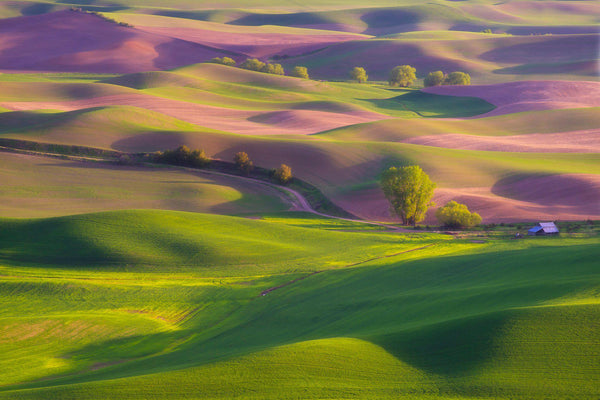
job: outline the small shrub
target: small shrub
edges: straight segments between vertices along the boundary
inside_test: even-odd
[[[441,71],[433,71],[435,72],[431,72],[425,77],[424,82],[424,87],[438,86],[443,84],[446,78],[445,74]]]
[[[302,66],[295,66],[290,74],[290,76],[299,78],[308,79],[309,79],[309,76],[307,68]]]
[[[130,166],[135,164],[134,160],[127,154],[123,154],[121,155],[120,155],[117,161],[117,162],[119,165]]]
[[[272,173],[273,178],[280,184],[284,185],[288,183],[292,178],[292,172],[291,167],[288,166],[284,164],[281,164],[279,168],[274,169]]]
[[[235,60],[231,59],[233,58],[226,57],[218,58],[220,57],[216,57],[212,59],[211,58],[210,62],[213,63],[230,66],[235,66],[236,64]]]
[[[436,217],[440,223],[444,226],[452,228],[464,228],[481,224],[481,217],[475,212],[471,213],[468,209],[466,205],[458,203],[455,201],[450,201],[444,206],[440,208],[436,211]]]
[[[457,71],[455,72],[449,73],[445,80],[443,84],[446,85],[470,85],[471,83],[471,78],[469,74],[463,72]]]
[[[350,79],[355,80],[359,83],[364,83],[368,80],[368,76],[365,69],[361,67],[354,67],[350,72]]]
[[[260,72],[278,75],[283,75],[286,73],[285,72],[281,64],[273,64],[267,63],[261,70]]]
[[[253,163],[249,158],[248,154],[244,152],[239,152],[234,155],[234,162],[236,166],[244,175],[248,176],[254,167]]]

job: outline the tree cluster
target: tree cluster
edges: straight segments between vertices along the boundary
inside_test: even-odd
[[[290,166],[281,163],[280,167],[270,170],[269,173],[270,178],[282,185],[289,183],[293,179],[292,170]],[[233,160],[236,168],[246,176],[249,176],[251,171],[254,169],[254,165],[246,152],[237,152],[234,156]]]
[[[460,71],[456,71],[446,75],[443,71],[435,71],[429,73],[424,79],[424,86],[428,87],[442,85],[471,85],[471,80],[469,74]],[[402,65],[396,67],[392,70],[388,81],[390,86],[408,87],[411,86],[416,79],[416,69],[409,65]]]
[[[474,226],[480,224],[482,220],[480,215],[475,212],[470,212],[466,205],[458,203],[455,201],[450,201],[444,206],[439,208],[436,212],[436,217],[441,224],[447,227],[454,228],[465,228]]]
[[[254,58],[246,59],[240,66],[241,68],[254,71],[272,74],[280,75],[284,75],[285,72],[281,64],[274,64],[266,63]]]
[[[205,151],[200,149],[191,150],[186,146],[184,145],[174,150],[167,150],[163,152],[158,152],[154,153],[153,158],[155,162],[176,165],[199,168],[207,167],[211,160],[205,153]]]
[[[253,71],[277,75],[285,75],[285,71],[282,65],[277,63],[267,63],[255,58],[250,58],[243,61],[239,66],[241,68]],[[302,66],[295,66],[289,75],[295,77],[306,79],[310,79],[307,68]],[[229,57],[216,57],[210,60],[209,62],[228,66],[236,66],[236,61]]]
[[[290,74],[290,76],[304,79],[309,79],[309,76],[307,68],[303,66],[295,66]]]
[[[443,85],[471,85],[471,79],[469,74],[460,71],[456,71],[446,75],[441,71],[435,71],[429,73],[424,79],[424,86],[427,87]]]

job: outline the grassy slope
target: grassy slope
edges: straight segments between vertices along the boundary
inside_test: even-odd
[[[309,271],[344,266],[355,260],[365,260],[380,254],[393,254],[425,242],[421,239],[406,238],[400,241],[396,236],[382,235],[366,238],[359,234],[345,233],[323,233],[313,230],[308,237],[305,230],[291,226],[279,226],[273,223],[221,216],[161,211],[122,211],[117,212],[64,217],[43,221],[8,220],[4,222],[7,227],[1,238],[4,244],[0,257],[10,265],[27,263],[57,268],[78,268],[101,267],[118,270],[127,269],[127,265],[144,267],[149,271],[168,268],[185,271],[195,271],[203,276],[250,275],[264,273]],[[346,255],[331,253],[336,248],[348,248]]]
[[[50,374],[79,373],[69,377],[26,385],[32,389],[0,393],[7,398],[103,398],[117,392],[123,398],[301,398],[489,398],[594,398],[600,342],[594,324],[598,317],[598,238],[496,240],[483,244],[445,240],[433,247],[395,257],[380,259],[354,268],[326,271],[256,299],[260,291],[298,275],[251,278],[204,278],[206,269],[174,269],[166,276],[161,269],[149,274],[94,271],[93,275],[83,269],[44,269],[20,266],[13,257],[12,266],[3,267],[0,288],[4,305],[0,321],[5,337],[17,337],[22,326],[39,326],[37,332],[20,344],[20,354],[10,353],[0,361],[13,365],[2,383],[17,383]],[[170,234],[178,217],[186,217],[176,232],[179,240],[205,244],[202,234],[190,228],[190,220],[207,223],[217,217],[164,213],[135,212],[84,216],[59,220],[64,229],[68,226],[82,238],[94,234],[102,241],[110,221],[113,231],[128,230],[129,218],[135,214],[138,236],[126,235],[133,250],[139,246],[139,237]],[[339,239],[340,233],[321,230],[318,223],[309,228],[291,228],[279,223],[228,219],[219,224],[219,230],[236,230],[235,248],[244,246],[248,239],[264,238],[265,231],[282,231],[294,243],[316,251],[315,240]],[[330,247],[327,253],[311,253],[324,265],[328,256],[362,258],[356,247],[382,241],[388,234],[351,233],[359,241],[353,246]],[[268,266],[273,254],[263,245],[256,259]],[[119,327],[136,320],[136,331],[123,333]],[[223,254],[209,262],[219,266],[230,258]],[[411,247],[426,244],[432,238],[412,239]],[[46,223],[51,221],[22,222],[20,229]],[[390,242],[377,250],[380,255],[392,250]],[[103,331],[100,340],[91,342],[90,335]],[[293,249],[278,259],[292,260]],[[20,368],[16,358],[31,368]],[[113,255],[107,248],[103,250],[108,259]],[[58,302],[56,292],[65,293]]]
[[[241,214],[285,210],[290,206],[280,198],[281,194],[276,190],[238,178],[218,176],[167,168],[147,168],[107,165],[0,153],[0,178],[3,183],[0,189],[0,217],[45,217],[108,210],[135,208],[165,209],[223,214]]]

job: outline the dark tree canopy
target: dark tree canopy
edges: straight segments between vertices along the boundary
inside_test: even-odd
[[[391,71],[389,81],[390,86],[409,87],[416,79],[416,69],[409,65],[403,65],[401,66],[397,66]]]
[[[414,225],[424,219],[428,208],[435,205],[431,200],[433,196],[435,185],[424,171],[418,166],[409,166],[407,167],[392,167],[383,173],[381,184],[385,195],[395,213],[401,218],[402,222],[406,225],[410,224]]]
[[[436,212],[436,217],[441,224],[447,227],[455,228],[472,227],[481,223],[481,216],[475,212],[471,213],[468,209],[466,205],[458,203],[455,201],[450,201],[444,206],[439,208]]]
[[[368,76],[365,69],[361,67],[354,67],[350,72],[350,77],[352,80],[356,80],[357,82],[362,83],[366,82],[368,80]]]

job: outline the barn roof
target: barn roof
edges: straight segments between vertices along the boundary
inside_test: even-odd
[[[536,233],[543,229],[541,226],[535,226],[531,228],[527,231],[531,233]]]
[[[559,231],[557,227],[554,223],[555,222],[540,222],[539,224],[542,229],[543,229],[545,233],[558,233]]]

